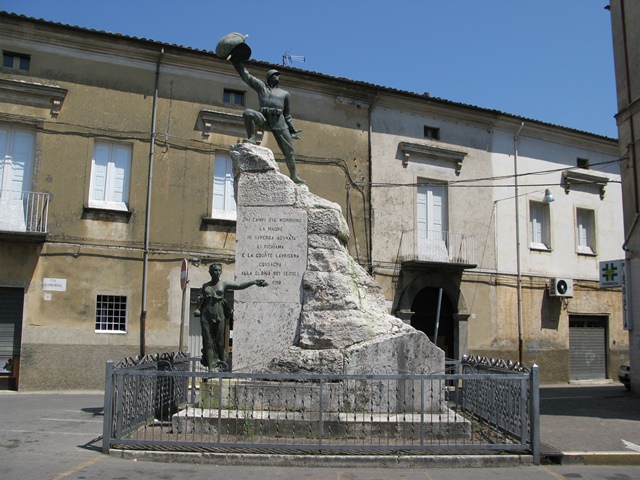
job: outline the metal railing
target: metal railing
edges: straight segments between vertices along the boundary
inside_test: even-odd
[[[48,211],[50,197],[49,193],[21,191],[11,191],[3,190],[0,194],[0,216],[4,217],[0,225],[0,230],[9,231],[41,233],[47,233]]]
[[[400,261],[418,261],[472,265],[476,265],[475,244],[475,235],[442,231],[426,231],[410,230],[402,233],[400,252]]]
[[[537,366],[528,373],[517,372],[392,375],[299,375],[204,372],[194,368],[195,363],[177,356],[164,370],[159,359],[152,358],[146,363],[107,363],[103,447],[105,454],[112,448],[212,451],[279,452],[390,453],[448,452],[493,453],[497,451],[526,452],[532,455],[535,463],[539,461],[539,415],[538,396],[539,380]]]

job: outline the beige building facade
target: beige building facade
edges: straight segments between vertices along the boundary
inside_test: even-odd
[[[617,379],[617,366],[627,357],[628,339],[622,325],[621,287],[600,289],[600,261],[623,259],[622,211],[617,141],[480,109],[448,104],[440,100],[388,94],[378,100],[372,113],[372,181],[371,185],[374,273],[386,289],[391,311],[424,332],[444,350],[448,358],[459,359],[468,354],[540,365],[541,381],[552,382]],[[552,288],[563,281],[570,291],[557,293]]]
[[[209,280],[208,267],[213,262],[224,263],[223,279],[233,280],[235,256],[235,212],[229,147],[246,136],[242,115],[244,108],[257,108],[257,95],[242,82],[230,63],[204,52],[2,14],[0,41],[5,66],[0,69],[0,132],[4,154],[0,256],[0,291],[3,307],[3,360],[13,359],[12,384],[22,389],[101,388],[106,360],[197,347],[199,322],[193,318],[182,321],[183,299],[180,278],[183,259],[189,263],[189,283],[184,303],[187,314],[195,309],[191,300],[200,286]],[[310,190],[341,205],[350,226],[352,255],[367,262],[366,192],[354,183],[368,178],[368,114],[345,82],[317,81],[317,75],[283,72],[282,86],[291,92],[295,126],[303,131],[297,144],[298,173],[308,182]],[[247,68],[261,79],[272,66],[249,62]],[[262,144],[283,160],[271,133],[266,132]]]
[[[211,53],[0,13],[2,64],[0,71],[0,147],[4,148],[0,213],[0,362],[14,364],[0,375],[6,386],[23,390],[102,388],[105,360],[180,349],[199,355],[199,322],[193,315],[196,290],[209,279],[209,264],[223,263],[223,280],[234,279],[236,221],[229,147],[245,137],[242,110],[258,107],[257,95],[242,82],[230,63]],[[599,357],[596,372],[580,372],[580,376],[611,377],[613,368],[628,352],[628,338],[621,333],[621,291],[598,289],[598,261],[620,258],[623,241],[616,141],[585,133],[442,100],[284,67],[280,85],[291,93],[294,124],[303,131],[295,145],[299,176],[307,181],[310,191],[341,206],[350,229],[349,250],[353,257],[370,271],[384,288],[389,311],[434,337],[435,317],[440,304],[438,344],[451,359],[470,353],[540,364],[545,381],[570,381],[571,336],[596,331]],[[574,295],[549,296],[549,277],[571,280]],[[261,79],[274,65],[250,61],[246,68]],[[262,145],[272,149],[284,172],[283,159],[270,132],[265,132]],[[186,259],[189,283],[182,294],[181,270]],[[548,187],[557,200],[549,205],[541,200]]]

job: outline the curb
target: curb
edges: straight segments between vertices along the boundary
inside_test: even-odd
[[[561,465],[615,465],[636,466],[640,466],[640,453],[636,452],[562,452]]]
[[[261,454],[212,453],[146,451],[111,449],[109,454],[125,459],[163,462],[226,465],[294,467],[317,467],[360,468],[366,467],[387,468],[462,468],[514,467],[534,464],[531,455],[400,455],[393,456],[359,455],[307,455]]]

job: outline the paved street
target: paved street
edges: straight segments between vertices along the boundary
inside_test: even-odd
[[[634,397],[619,383],[604,384],[544,386],[540,389],[541,425],[541,442],[554,447],[564,452],[592,451],[597,452],[612,451],[629,452],[635,450],[629,444],[635,445],[640,453],[640,398]]]
[[[71,470],[79,464],[99,458],[97,443],[93,443],[102,433],[102,412],[103,396],[94,392],[85,394],[27,394],[11,392],[1,392],[0,400],[0,477],[4,479],[40,479],[55,478],[60,473]],[[77,477],[58,477],[62,478],[79,478]]]
[[[460,479],[472,477],[479,480],[522,479],[640,479],[640,466],[554,465],[491,468],[385,468],[372,466],[368,468],[335,468],[330,465],[322,468],[206,465],[191,463],[166,463],[126,459],[100,454],[102,427],[102,393],[96,392],[56,394],[0,392],[0,478],[5,480],[42,479],[112,479],[209,480],[222,477],[226,480],[269,479],[349,480],[398,479]],[[564,451],[631,452],[630,444],[640,445],[640,399],[633,398],[621,385],[611,385],[546,387],[541,390],[541,426],[542,442]]]
[[[619,382],[610,384],[546,386],[540,389],[540,439],[542,444],[566,452],[640,452],[640,399],[634,397]]]

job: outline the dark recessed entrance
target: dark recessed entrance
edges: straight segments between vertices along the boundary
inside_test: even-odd
[[[435,287],[428,287],[421,290],[416,296],[413,301],[411,310],[414,314],[411,318],[411,326],[423,332],[433,341],[435,333],[438,302],[439,293],[440,289]],[[444,351],[446,358],[455,358],[455,328],[453,315],[455,312],[452,303],[447,295],[444,291],[442,295],[438,333],[436,345]]]
[[[18,384],[21,346],[22,319],[23,315],[24,292],[23,288],[0,287],[0,390],[18,390]]]

